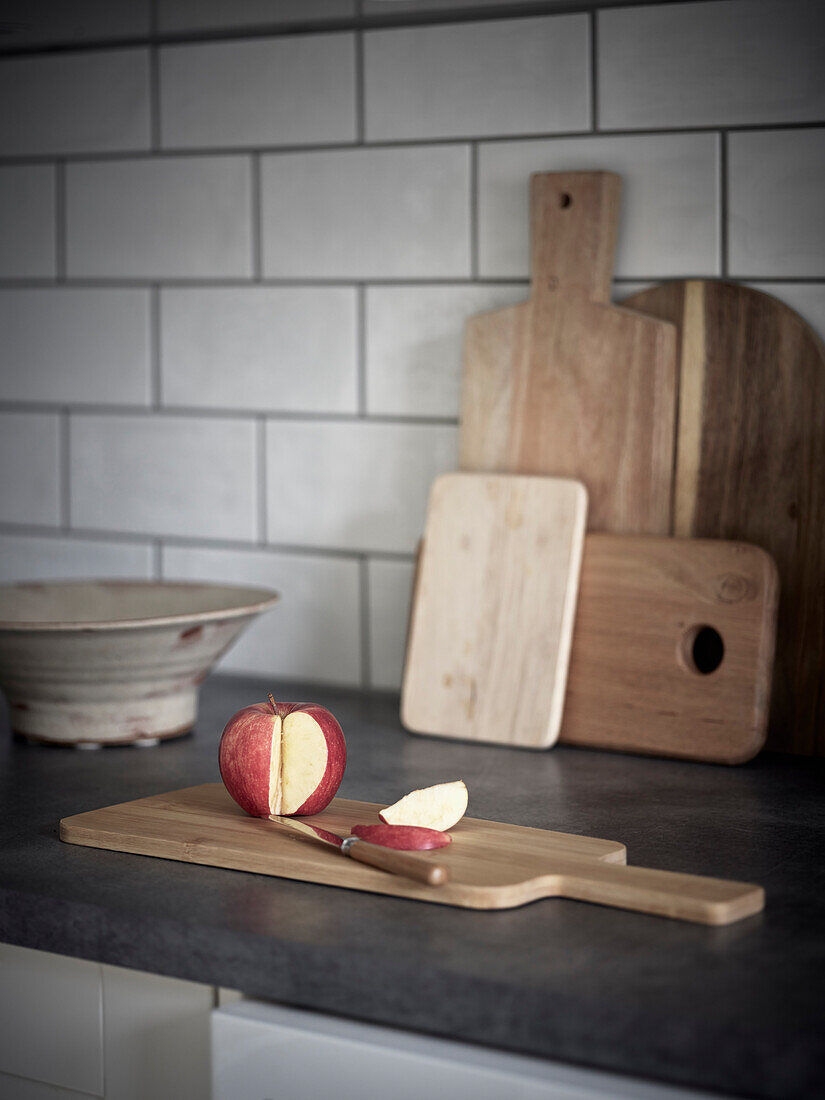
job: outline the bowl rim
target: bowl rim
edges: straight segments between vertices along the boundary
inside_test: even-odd
[[[24,588],[55,588],[73,586],[104,586],[113,587],[199,589],[216,587],[236,589],[239,594],[246,593],[249,601],[229,608],[107,620],[81,620],[69,622],[57,620],[21,621],[0,619],[0,632],[40,633],[100,632],[214,621],[224,621],[261,613],[280,600],[280,592],[266,587],[207,581],[173,581],[136,578],[78,578],[61,580],[23,581],[0,584],[0,591]]]

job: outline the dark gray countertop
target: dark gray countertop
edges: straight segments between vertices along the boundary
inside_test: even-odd
[[[215,755],[222,725],[236,709],[266,696],[268,682],[222,677],[206,682],[196,734],[151,749],[111,748],[94,753],[34,746],[3,736],[0,784],[0,939],[11,943],[234,988],[261,998],[606,1070],[742,1096],[779,1098],[825,1096],[825,762],[767,755],[736,769],[561,748],[540,754],[412,737],[401,730],[396,697],[277,687],[277,698],[308,697],[333,709],[347,734],[350,760],[340,795],[389,802],[414,787],[462,776],[470,787],[470,815],[623,841],[631,863],[761,883],[768,894],[764,913],[726,928],[711,928],[562,900],[545,900],[510,911],[475,912],[327,887],[61,844],[57,832],[59,818],[110,804],[219,778]]]

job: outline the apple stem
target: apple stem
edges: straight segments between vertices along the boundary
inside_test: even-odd
[[[268,693],[268,698],[273,710],[273,713],[277,713],[277,705],[273,696],[272,693]]]

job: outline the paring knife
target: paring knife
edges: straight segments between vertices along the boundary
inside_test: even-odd
[[[297,819],[271,815],[270,821],[306,838],[332,846],[340,852],[359,862],[433,886],[444,884],[449,878],[448,868],[441,864],[435,864],[401,850],[391,849],[369,843],[355,836],[343,837],[322,828]]]

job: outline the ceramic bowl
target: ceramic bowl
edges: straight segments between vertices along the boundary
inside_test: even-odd
[[[213,584],[124,581],[27,583],[0,586],[0,687],[7,696],[12,729],[30,740],[90,747],[115,743],[151,744],[189,731],[196,719],[198,687],[217,660],[253,619],[274,604],[278,594],[268,589]]]

